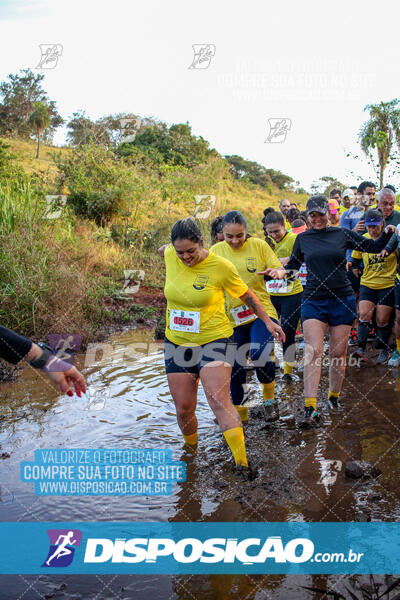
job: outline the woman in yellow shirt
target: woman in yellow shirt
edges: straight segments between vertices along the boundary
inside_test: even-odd
[[[282,328],[285,333],[286,339],[283,343],[284,363],[284,379],[286,383],[291,383],[293,367],[295,361],[296,351],[295,338],[298,324],[300,319],[301,297],[303,288],[298,277],[294,279],[284,279],[277,282],[273,280],[267,283],[267,288],[270,292],[272,302],[278,313],[281,319]],[[274,252],[284,267],[287,264],[291,255],[296,238],[296,234],[288,232],[285,227],[285,223],[281,213],[274,212],[267,215],[264,222],[267,234],[274,240]]]
[[[198,382],[200,378],[208,401],[234,457],[236,465],[248,467],[242,426],[237,413],[233,408],[229,392],[232,365],[236,351],[231,339],[233,331],[225,312],[225,292],[249,309],[255,313],[276,339],[281,339],[283,333],[279,325],[272,321],[257,297],[240,278],[238,272],[229,261],[207,250],[204,246],[204,240],[198,225],[190,218],[176,221],[171,232],[171,244],[164,249],[166,279],[164,291],[167,302],[165,341],[165,363],[169,387],[175,404],[178,423],[186,443],[195,446],[197,442],[197,419],[195,414]]]
[[[363,361],[369,330],[372,326],[372,318],[376,307],[376,317],[378,338],[380,342],[381,349],[376,362],[380,364],[387,362],[389,348],[388,344],[390,335],[389,320],[394,307],[395,301],[394,289],[397,271],[398,257],[398,249],[388,255],[352,251],[352,266],[354,274],[359,278],[361,273],[361,260],[364,266],[360,282],[359,309],[360,314],[357,335],[358,348],[354,354]],[[384,226],[384,219],[380,209],[369,209],[365,216],[365,223],[368,233],[364,234],[364,237],[375,240],[379,237]]]
[[[250,351],[250,357],[254,365],[258,379],[263,388],[264,410],[267,421],[279,419],[278,407],[274,397],[275,377],[275,364],[272,359],[274,342],[272,330],[257,312],[247,310],[241,300],[227,292],[227,314],[234,331],[234,340],[237,346],[237,352],[232,370],[231,391],[232,400],[244,422],[248,420],[248,408],[242,404],[245,400],[247,355]],[[277,327],[278,316],[266,289],[263,275],[271,269],[281,268],[282,278],[285,274],[281,264],[271,248],[265,241],[248,235],[245,219],[240,211],[230,211],[223,217],[222,228],[225,240],[211,247],[211,252],[230,261],[236,268],[242,280],[253,290],[267,315]]]

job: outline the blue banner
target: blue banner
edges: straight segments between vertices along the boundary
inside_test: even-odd
[[[0,574],[39,574],[43,573],[86,574],[277,574],[398,574],[400,554],[400,523],[267,523],[194,523],[70,522],[53,523],[48,522],[0,522]]]

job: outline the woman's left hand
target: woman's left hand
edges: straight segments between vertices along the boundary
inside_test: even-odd
[[[267,275],[273,279],[284,279],[286,275],[286,271],[282,268],[268,268],[262,272],[258,272],[259,275]]]
[[[397,233],[397,229],[396,226],[392,225],[387,225],[385,228],[385,232],[387,233],[391,232],[393,233]]]

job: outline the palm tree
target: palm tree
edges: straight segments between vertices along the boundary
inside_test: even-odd
[[[387,102],[383,102],[367,105],[363,110],[368,110],[370,114],[370,118],[362,127],[359,133],[359,139],[361,147],[367,156],[371,157],[371,150],[376,147],[378,156],[379,168],[380,186],[382,189],[384,172],[390,158],[390,154],[395,140],[400,150],[400,102],[397,98]]]
[[[39,158],[40,142],[40,137],[44,130],[48,128],[51,122],[51,118],[48,106],[42,102],[36,102],[33,107],[34,109],[29,118],[29,121],[32,127],[35,131],[37,138],[37,149],[36,158]]]

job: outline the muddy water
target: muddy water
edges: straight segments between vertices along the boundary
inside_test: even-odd
[[[86,398],[60,396],[46,379],[26,368],[15,384],[0,384],[0,451],[11,455],[0,461],[0,521],[9,521],[311,521],[398,520],[400,515],[399,462],[400,398],[398,373],[385,367],[351,368],[347,372],[343,393],[343,411],[331,416],[324,404],[328,385],[326,368],[323,373],[320,398],[323,426],[310,430],[299,429],[290,418],[270,426],[265,426],[260,409],[261,398],[253,375],[249,372],[250,394],[250,419],[245,431],[248,455],[260,474],[255,481],[238,483],[232,472],[232,461],[200,386],[197,412],[199,423],[199,445],[196,455],[183,450],[164,370],[162,352],[156,350],[140,359],[127,360],[127,350],[133,342],[152,341],[152,333],[145,330],[133,330],[111,337],[112,353],[103,363],[84,368],[89,388],[106,394],[103,410],[92,410]],[[20,460],[33,460],[34,450],[40,448],[139,448],[172,449],[175,458],[187,463],[187,482],[174,485],[172,496],[119,498],[101,497],[36,497],[32,485],[19,480]],[[354,578],[339,576],[101,576],[71,576],[0,576],[0,598],[8,600],[16,598],[122,598],[214,599],[312,598],[301,586],[313,586],[340,590]],[[283,385],[278,374],[277,391],[282,416],[300,417],[302,406],[302,374],[295,375],[293,385]],[[345,463],[353,459],[362,459],[378,465],[383,474],[378,478],[362,484],[344,477]],[[85,357],[78,357],[77,366],[83,368]]]

